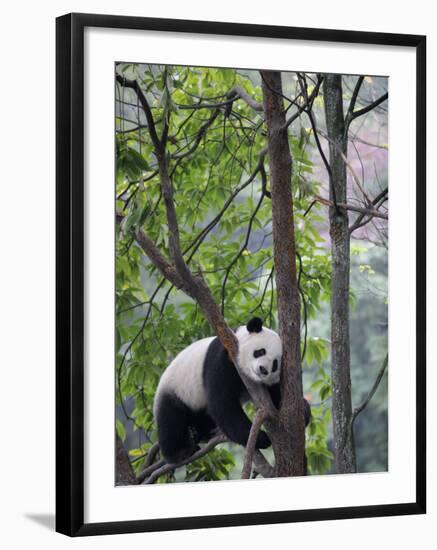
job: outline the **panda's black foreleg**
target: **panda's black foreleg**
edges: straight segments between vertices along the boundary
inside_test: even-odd
[[[273,385],[269,387],[269,392],[273,403],[278,410],[281,402],[280,387],[280,383]],[[305,427],[307,427],[311,419],[311,407],[307,400],[304,398],[304,413]]]
[[[268,387],[268,388],[272,401],[276,408],[279,409],[280,405],[281,398],[280,391],[280,384],[278,383]]]
[[[232,441],[240,444],[246,446],[252,424],[242,408],[240,402],[239,397],[234,395],[221,395],[214,397],[210,396],[209,409],[210,414],[218,426],[228,438]],[[265,432],[260,431],[257,440],[256,448],[268,448],[271,444],[270,440]]]
[[[161,452],[167,463],[172,464],[177,464],[188,458],[199,449],[197,434],[194,424],[192,411],[175,395],[167,394],[161,396],[157,413],[158,439]]]
[[[305,427],[307,427],[311,420],[312,415],[311,411],[311,407],[309,403],[305,398],[304,400],[304,411]]]

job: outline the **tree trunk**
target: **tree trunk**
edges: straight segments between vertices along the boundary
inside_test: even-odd
[[[282,93],[281,72],[262,71],[263,103],[268,134],[268,147],[271,193],[273,241],[278,310],[279,332],[283,346],[281,381],[281,403],[278,422],[265,421],[271,439],[276,461],[275,468],[277,476],[289,476],[304,475],[304,448],[305,436],[300,345],[300,303],[296,272],[296,255],[293,213],[293,203],[291,183],[292,163],[289,147]]]
[[[122,441],[118,435],[116,437],[116,485],[121,486],[137,484],[137,480],[135,474],[133,470],[127,453]]]
[[[338,473],[356,473],[356,460],[353,433],[350,428],[352,415],[350,364],[349,303],[350,246],[348,211],[336,208],[337,203],[347,203],[347,183],[346,166],[341,154],[347,155],[347,138],[343,111],[342,82],[340,75],[327,74],[324,80],[324,101],[327,131],[329,139],[330,179],[330,197],[334,204],[329,210],[332,264],[331,330],[332,392],[332,413],[336,464]]]

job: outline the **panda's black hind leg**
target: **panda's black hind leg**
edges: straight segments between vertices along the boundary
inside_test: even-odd
[[[167,463],[172,464],[176,464],[188,458],[199,449],[197,438],[197,432],[194,424],[193,413],[177,396],[168,394],[161,396],[157,413],[158,437],[160,449],[163,456]]]
[[[208,441],[219,432],[219,429],[214,421],[209,414],[205,411],[199,411],[193,415],[193,424],[196,431],[196,436],[195,438],[197,442],[206,442]]]

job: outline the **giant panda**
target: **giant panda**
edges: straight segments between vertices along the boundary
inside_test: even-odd
[[[159,447],[164,458],[169,464],[177,464],[188,458],[199,449],[199,442],[207,440],[219,431],[223,432],[230,440],[245,446],[251,429],[251,423],[241,405],[250,398],[237,370],[223,345],[217,337],[209,337],[196,341],[181,351],[162,374],[155,394],[154,405],[154,415],[157,423]],[[282,349],[281,340],[276,332],[263,326],[261,319],[255,317],[244,326],[239,327],[235,332],[239,347],[239,365],[244,374],[253,381],[267,386],[275,406],[279,408],[280,398],[279,384]],[[266,432],[260,431],[257,438],[256,447],[262,449],[271,445]],[[310,409],[308,404],[305,400],[305,423],[309,423]]]

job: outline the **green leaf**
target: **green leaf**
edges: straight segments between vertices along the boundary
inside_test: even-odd
[[[116,419],[116,430],[118,435],[122,441],[124,441],[126,437],[126,432],[124,424],[118,419]]]

